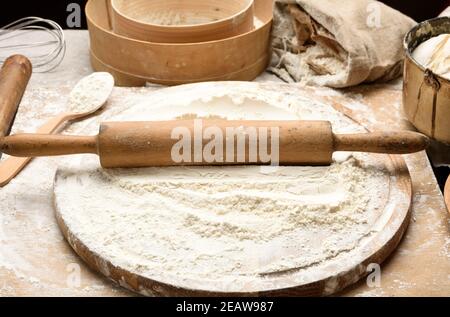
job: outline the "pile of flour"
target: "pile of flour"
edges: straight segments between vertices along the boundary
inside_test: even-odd
[[[336,153],[334,165],[322,167],[282,167],[270,173],[256,166],[214,167],[183,167],[104,170],[99,167],[98,158],[91,156],[72,157],[61,166],[57,174],[55,188],[55,199],[58,212],[72,232],[89,248],[114,265],[149,278],[186,287],[206,287],[210,290],[234,289],[238,291],[257,281],[264,283],[267,276],[282,276],[287,272],[319,269],[325,262],[339,259],[363,244],[365,239],[373,233],[373,227],[380,217],[389,192],[389,174],[377,160],[366,154],[352,154]],[[220,117],[235,120],[239,119],[260,120],[324,119],[332,121],[336,133],[361,132],[361,128],[328,106],[288,92],[252,89],[243,85],[241,89],[228,90],[217,87],[212,94],[203,87],[188,86],[184,94],[156,93],[153,98],[134,105],[113,120],[162,120],[191,117]],[[313,280],[315,274],[307,274]]]

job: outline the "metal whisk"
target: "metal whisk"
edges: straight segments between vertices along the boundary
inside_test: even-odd
[[[27,56],[31,61],[33,65],[33,70],[40,73],[52,71],[61,63],[65,55],[66,49],[65,37],[61,26],[54,21],[37,17],[25,17],[0,28],[0,64],[3,64],[7,57],[13,54],[21,54]],[[38,32],[43,34],[38,36]]]

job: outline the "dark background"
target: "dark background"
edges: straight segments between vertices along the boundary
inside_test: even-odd
[[[84,6],[87,0],[55,0],[24,1],[16,0],[7,4],[0,16],[0,27],[8,23],[25,16],[37,16],[54,20],[65,28],[67,15],[66,8],[69,3],[79,3],[84,11]],[[417,21],[422,21],[436,16],[450,5],[450,0],[383,0],[381,1],[401,11],[410,16]],[[82,28],[86,28],[86,23],[83,18],[83,23]]]

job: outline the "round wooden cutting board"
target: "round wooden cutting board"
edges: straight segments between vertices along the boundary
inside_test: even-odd
[[[386,187],[387,197],[383,197],[383,210],[373,223],[369,234],[361,238],[360,243],[353,249],[314,265],[300,268],[291,268],[256,279],[239,286],[219,280],[200,280],[185,276],[178,281],[157,272],[153,274],[140,274],[133,270],[114,264],[115,260],[99,253],[82,237],[77,235],[71,226],[55,196],[55,208],[57,221],[66,239],[74,250],[91,268],[128,289],[147,296],[322,296],[334,294],[365,277],[373,268],[372,264],[381,264],[397,247],[409,223],[412,192],[411,179],[405,162],[401,156],[375,155],[370,158],[384,166],[384,170],[388,172]],[[186,100],[197,94],[202,96],[197,106],[211,102],[215,97],[222,98],[228,94],[239,95],[240,91],[251,101],[250,95],[275,102],[283,102],[284,94],[289,94],[285,84],[281,90],[274,85],[262,85],[254,83],[203,83],[169,88],[158,91],[149,103],[154,104],[175,95],[181,100]],[[55,193],[61,177],[59,170],[55,178]],[[83,133],[95,131],[96,126],[92,126]],[[337,112],[330,105],[329,112]],[[353,120],[353,125],[361,127]],[[151,118],[142,118],[142,120],[151,120]]]

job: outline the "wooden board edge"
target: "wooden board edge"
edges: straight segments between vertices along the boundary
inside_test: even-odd
[[[450,176],[449,176],[446,182],[444,192],[444,196],[447,209],[447,210],[450,214]]]

